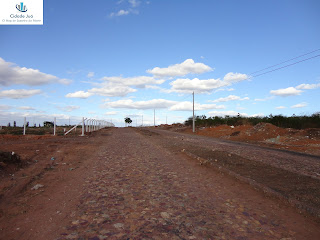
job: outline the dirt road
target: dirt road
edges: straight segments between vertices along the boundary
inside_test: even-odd
[[[1,225],[0,239],[89,239],[93,240],[104,239],[240,239],[320,239],[320,225],[311,218],[302,216],[296,209],[276,199],[267,197],[261,192],[255,190],[249,185],[211,167],[206,163],[200,164],[193,156],[198,156],[200,160],[223,163],[223,167],[230,170],[233,165],[228,160],[229,156],[245,173],[245,167],[239,163],[245,159],[254,161],[244,154],[245,150],[241,145],[217,144],[206,138],[146,129],[138,130],[131,128],[114,128],[100,131],[87,138],[58,138],[42,140],[42,145],[34,145],[30,153],[46,146],[47,150],[31,158],[38,161],[30,166],[17,172],[14,177],[6,176],[2,179],[7,190],[2,190],[0,227]],[[265,166],[276,168],[276,164],[266,163],[272,151],[259,160],[259,149],[252,152],[256,159],[255,170]],[[24,141],[12,143],[8,142],[1,147],[18,153],[31,144]],[[275,152],[283,157],[277,169],[297,174],[299,168],[293,168],[289,171],[289,165],[283,152]],[[301,176],[318,181],[316,177],[310,177],[317,169],[309,169],[307,163],[301,165],[303,169]],[[298,155],[296,157],[317,164],[317,158]],[[44,164],[54,153],[57,161],[51,166]],[[214,148],[215,160],[208,155],[208,148]],[[44,186],[36,190],[30,189],[38,183]],[[313,205],[318,206],[315,199]]]

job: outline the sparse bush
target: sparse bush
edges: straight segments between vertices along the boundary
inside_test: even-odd
[[[277,115],[273,116],[271,113],[269,116],[261,117],[244,117],[239,114],[236,116],[228,116],[222,117],[216,116],[207,118],[205,115],[195,117],[195,123],[196,127],[206,127],[223,125],[225,124],[230,126],[232,125],[234,126],[247,124],[251,125],[255,125],[262,122],[269,123],[282,128],[304,129],[309,128],[320,128],[320,111],[309,116],[303,115],[305,116],[297,116],[295,115],[288,117],[281,115]],[[194,118],[190,117],[183,123],[187,126],[192,126],[193,119]]]

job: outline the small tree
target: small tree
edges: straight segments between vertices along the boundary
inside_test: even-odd
[[[46,127],[54,127],[54,123],[52,122],[46,121],[45,120],[43,124],[45,128]]]
[[[14,121],[13,126],[16,127],[16,121]]]
[[[125,118],[125,123],[130,125],[132,122],[132,120],[128,117]]]

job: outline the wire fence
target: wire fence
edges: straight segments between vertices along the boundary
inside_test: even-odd
[[[82,118],[80,121],[80,118],[72,119],[65,119],[53,118],[52,120],[38,121],[36,122],[34,118],[29,118],[25,117],[22,119],[17,119],[20,121],[9,121],[7,125],[3,126],[2,124],[0,127],[0,134],[23,135],[48,135],[61,136],[69,134],[70,135],[79,135],[83,136],[87,133],[99,130],[106,127],[114,127],[113,123],[103,120],[88,118]]]

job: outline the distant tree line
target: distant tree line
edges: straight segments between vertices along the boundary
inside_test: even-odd
[[[256,116],[258,117],[246,117],[239,114],[236,116],[226,116],[222,117],[216,116],[207,118],[205,115],[200,116],[196,116],[195,123],[196,127],[206,127],[224,125],[231,125],[235,126],[242,125],[255,125],[262,122],[265,123],[269,123],[282,128],[304,129],[307,128],[320,128],[320,111],[309,116],[306,115],[300,116],[293,115],[288,117],[281,115],[271,115],[262,117]],[[193,117],[189,117],[184,124],[187,126],[192,126]]]

